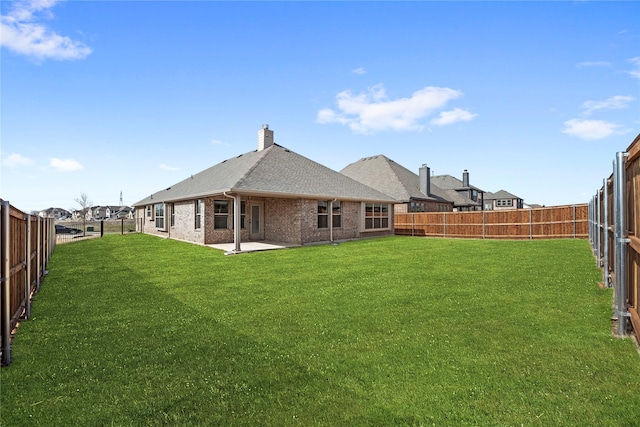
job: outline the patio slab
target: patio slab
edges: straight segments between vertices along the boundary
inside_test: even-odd
[[[224,251],[226,255],[259,251],[271,250],[288,248],[295,247],[299,247],[300,245],[278,242],[273,242],[262,241],[258,242],[241,242],[240,247],[240,252],[235,252],[235,243],[212,244],[206,246],[216,249]]]

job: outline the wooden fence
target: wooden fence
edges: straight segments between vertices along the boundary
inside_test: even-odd
[[[395,234],[416,236],[469,238],[496,239],[537,239],[560,238],[587,238],[589,231],[589,212],[587,203],[578,205],[560,206],[544,208],[491,211],[457,212],[405,213],[397,213],[394,218],[395,224]]]
[[[45,274],[48,261],[55,247],[55,231],[53,219],[46,219],[26,214],[0,199],[0,233],[2,265],[1,269],[0,336],[2,344],[1,353],[1,359],[2,365],[9,365],[11,361],[11,335],[20,319],[30,319],[31,298],[39,289],[41,281]]]
[[[617,335],[626,335],[630,325],[640,340],[640,188],[640,133],[625,152],[618,152],[614,161],[612,175],[603,181],[603,185],[589,203],[589,237],[596,259],[597,264],[603,271],[603,287],[614,287],[614,299],[615,313],[614,317],[617,321]],[[632,322],[629,326],[628,319]]]

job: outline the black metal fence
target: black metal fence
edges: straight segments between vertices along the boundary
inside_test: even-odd
[[[87,221],[77,220],[72,220],[56,221],[55,228],[56,241],[58,244],[71,242],[93,238],[100,237],[106,234],[127,234],[136,232],[136,219],[114,219],[112,220]]]

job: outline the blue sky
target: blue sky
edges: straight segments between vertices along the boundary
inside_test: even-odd
[[[265,122],[275,132],[275,142],[337,171],[362,157],[383,154],[414,172],[426,162],[436,175],[448,174],[461,178],[464,168],[470,172],[470,183],[486,191],[508,190],[530,203],[553,205],[586,203],[611,173],[615,152],[625,150],[640,131],[640,2],[364,2],[70,1],[42,0],[15,2],[1,1],[1,168],[0,197],[26,212],[51,207],[80,208],[75,201],[84,192],[95,205],[118,204],[121,190],[128,205],[221,161],[257,149],[257,132]]]

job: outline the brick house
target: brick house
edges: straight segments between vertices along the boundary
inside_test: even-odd
[[[453,210],[452,194],[448,194],[448,191],[441,189],[431,183],[430,168],[424,164],[419,170],[418,175],[383,155],[377,155],[363,158],[356,162],[350,164],[340,171],[344,175],[371,187],[393,198],[396,202],[394,209],[395,213],[420,212],[444,212]]]
[[[365,185],[276,144],[273,138],[274,132],[264,125],[258,133],[258,149],[224,161],[135,203],[138,231],[203,244],[234,243],[234,251],[239,252],[242,241],[267,241],[301,245],[313,243],[393,234],[393,199]]]

